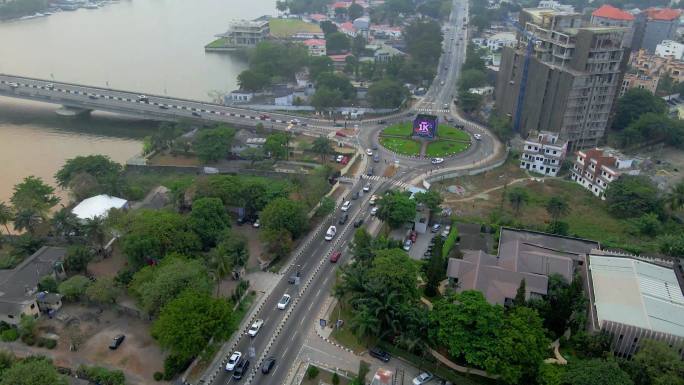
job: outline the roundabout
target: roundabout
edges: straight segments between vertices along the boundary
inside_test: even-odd
[[[436,130],[433,129],[429,134],[422,134],[418,132],[419,123],[409,121],[405,121],[388,126],[380,132],[378,139],[379,144],[388,150],[399,155],[414,157],[449,157],[466,151],[472,145],[472,138],[466,131],[444,124],[438,124]]]

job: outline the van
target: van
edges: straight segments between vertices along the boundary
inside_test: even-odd
[[[339,219],[338,223],[341,225],[345,224],[347,222],[349,215],[345,213]]]
[[[326,232],[325,239],[326,241],[330,241],[335,237],[336,233],[336,227],[334,226],[330,226]]]

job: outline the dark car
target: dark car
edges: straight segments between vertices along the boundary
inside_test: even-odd
[[[380,120],[379,119],[378,124],[386,124],[387,123],[386,120]]]
[[[288,283],[291,284],[295,284],[298,277],[299,279],[300,275],[300,272],[298,271],[294,273],[288,278]]]
[[[345,224],[347,222],[349,215],[347,214],[343,214],[339,219],[338,223],[341,225]]]
[[[372,168],[367,171],[367,176],[373,176],[374,172],[374,171]]]
[[[359,192],[357,191],[353,193],[352,196],[352,200],[357,200],[359,197]]]
[[[200,113],[199,113],[195,111],[193,111],[192,114],[194,116],[199,117],[201,116]]]
[[[361,218],[354,222],[354,226],[355,228],[359,228],[363,223],[364,222],[363,218]]]
[[[247,359],[240,361],[236,367],[235,368],[232,376],[234,380],[239,380],[247,373],[250,363],[251,362]]]
[[[268,357],[263,363],[261,367],[261,370],[263,374],[268,374],[275,364],[276,360],[274,357]]]
[[[114,350],[116,349],[121,345],[125,338],[125,335],[117,335],[116,338],[115,336],[109,346],[110,349]]]
[[[378,150],[378,145],[374,143],[374,145],[373,143],[371,147],[372,149],[373,150]]]
[[[369,354],[373,357],[379,359],[384,362],[389,362],[391,358],[391,356],[388,352],[384,351],[377,347],[376,347],[369,349]]]

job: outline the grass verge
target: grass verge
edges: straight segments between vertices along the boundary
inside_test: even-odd
[[[270,31],[272,36],[280,38],[288,38],[297,33],[298,32],[313,32],[322,33],[321,29],[318,25],[305,22],[301,20],[291,19],[273,19],[269,20]]]
[[[443,139],[458,140],[467,142],[471,141],[470,135],[466,132],[447,125],[440,125],[437,132],[438,138]]]
[[[380,142],[382,145],[390,150],[400,154],[412,156],[419,155],[420,153],[420,144],[416,141],[408,139],[389,137],[381,137]]]
[[[402,122],[387,127],[383,129],[382,134],[385,135],[404,136],[408,136],[412,134],[412,122]]]
[[[346,306],[340,307],[339,301],[333,310],[328,321],[328,325],[335,325],[337,319],[341,319],[345,322],[341,328],[335,328],[331,334],[331,338],[347,348],[352,349],[356,354],[366,350],[366,346],[354,334],[351,330],[350,322],[352,315],[350,306]]]
[[[429,143],[426,151],[426,155],[430,157],[437,157],[453,155],[461,152],[465,150],[469,147],[469,143],[454,141],[438,140],[431,143]]]

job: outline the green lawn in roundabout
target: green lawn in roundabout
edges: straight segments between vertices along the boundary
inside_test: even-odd
[[[392,151],[400,154],[412,156],[416,156],[420,154],[421,144],[417,141],[411,139],[392,137],[380,137],[380,144]]]
[[[466,150],[471,145],[471,139],[469,134],[462,130],[444,124],[440,124],[438,130],[436,139],[428,144],[426,152],[426,156],[431,157],[442,157],[454,155]],[[399,154],[413,156],[420,155],[420,151],[421,145],[420,141],[412,137],[412,123],[411,121],[394,124],[385,128],[381,133],[379,139],[381,145],[394,152]]]

